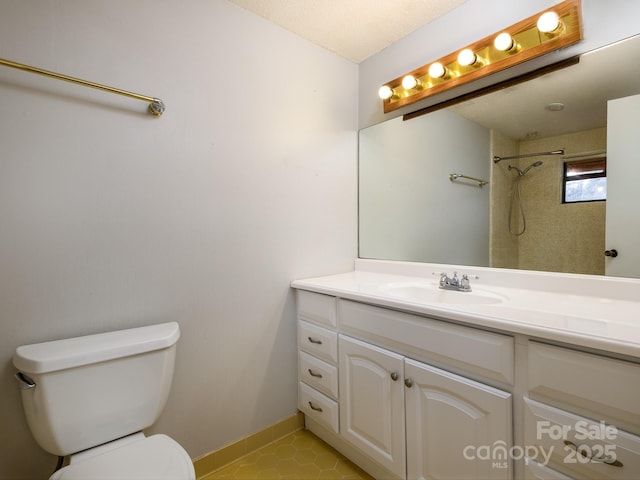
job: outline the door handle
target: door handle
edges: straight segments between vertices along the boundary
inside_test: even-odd
[[[613,258],[617,257],[618,255],[618,251],[615,249],[610,249],[612,250],[607,250],[604,252],[605,256],[607,256]]]

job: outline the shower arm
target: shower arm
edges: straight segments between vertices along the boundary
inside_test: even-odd
[[[493,163],[497,163],[503,160],[517,159],[522,158],[538,156],[559,155],[564,155],[564,149],[560,149],[558,150],[544,152],[524,154],[517,155],[504,157],[496,156],[493,157]]]

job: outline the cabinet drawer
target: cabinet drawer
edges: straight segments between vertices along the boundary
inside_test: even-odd
[[[557,403],[564,408],[574,405],[594,418],[606,420],[634,433],[640,433],[640,365],[633,363],[530,341],[528,347],[528,388],[530,396],[551,403]]]
[[[565,475],[528,458],[525,458],[525,471],[524,480],[573,480],[572,478]]]
[[[601,422],[592,420],[566,411],[525,398],[525,419],[524,439],[528,454],[537,449],[535,461],[544,463],[544,456],[550,457],[549,467],[559,466],[571,472],[570,476],[583,479],[637,480],[640,469],[640,437],[633,435]],[[550,452],[550,455],[541,453],[541,452]]]
[[[325,425],[331,428],[335,433],[339,433],[338,403],[330,398],[302,382],[299,382],[299,390],[298,394],[299,404],[299,408],[304,414]]]
[[[316,356],[333,363],[337,363],[337,332],[303,321],[298,321],[298,344],[301,349]]]
[[[297,290],[298,318],[304,320],[323,324],[332,327],[336,327],[336,298],[331,296],[301,290]]]
[[[356,336],[422,361],[440,366],[453,367],[462,373],[472,373],[484,379],[492,379],[504,384],[512,385],[514,372],[514,339],[509,336],[480,330],[447,322],[345,300],[339,300],[338,305],[341,329]]]
[[[336,367],[325,362],[304,352],[300,351],[298,364],[299,368],[299,379],[337,400],[338,394],[338,375]]]

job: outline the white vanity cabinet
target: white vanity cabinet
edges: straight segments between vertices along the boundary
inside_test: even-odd
[[[298,408],[306,415],[337,434],[339,429],[338,378],[337,358],[336,303],[335,297],[302,291],[298,291]]]
[[[405,386],[407,457],[407,478],[412,479],[512,479],[512,465],[507,453],[512,444],[512,419],[511,394],[422,363],[405,359]]]
[[[505,451],[511,446],[511,394],[411,359],[395,353],[341,334],[339,340],[339,352],[341,407],[340,431],[343,437],[400,478],[417,479],[421,478],[438,479],[452,478],[489,480],[511,478],[511,463],[506,456],[488,459],[477,447],[481,445],[489,451],[501,448]]]
[[[637,480],[640,476],[640,367],[637,363],[529,340],[527,364],[527,396],[524,400],[524,444],[529,446],[537,462],[545,461],[547,468],[563,472],[571,478],[602,480]]]
[[[640,323],[636,322],[640,305],[640,280],[571,276],[534,272],[505,272],[477,267],[466,268],[484,281],[475,290],[480,296],[470,298],[459,292],[438,292],[437,283],[424,280],[443,267],[435,264],[413,264],[359,259],[353,272],[293,281],[292,286],[298,289],[301,407],[305,414],[308,428],[378,479],[640,480]],[[326,401],[326,419],[308,406],[311,393]],[[493,303],[485,303],[482,291],[501,297]],[[323,375],[323,379],[309,378],[309,371]]]
[[[496,384],[507,385],[513,380],[513,341],[512,337],[341,299],[336,299],[337,323],[335,330],[317,311],[311,315],[307,310],[317,308],[334,311],[325,304],[331,297],[304,291],[298,291],[299,407],[309,418],[312,432],[316,421],[338,435],[334,436],[319,435],[350,456],[341,446],[346,445],[383,468],[381,477],[442,479],[459,478],[484,480],[513,478],[512,462],[505,456],[489,459],[486,452],[496,448],[506,451],[512,444],[512,394],[476,380],[487,378]],[[324,384],[325,375],[319,366],[314,367],[313,361],[325,362],[325,368],[334,366],[333,347],[336,336],[338,392]],[[474,380],[461,375],[460,371],[469,371]],[[457,374],[444,370],[448,363]],[[484,453],[477,451],[479,445],[483,445]],[[335,413],[339,419],[337,428],[334,419]],[[432,359],[439,367],[428,364]]]
[[[339,343],[339,352],[340,400],[341,406],[340,429],[342,437],[400,478],[404,478],[406,461],[405,452],[404,356],[340,334]]]

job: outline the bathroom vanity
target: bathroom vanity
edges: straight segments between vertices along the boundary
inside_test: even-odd
[[[640,475],[640,280],[359,259],[353,272],[296,281],[298,312],[299,409],[305,413],[306,427],[377,478],[576,479],[637,479]],[[467,274],[472,284],[470,293],[438,289],[440,272]]]

